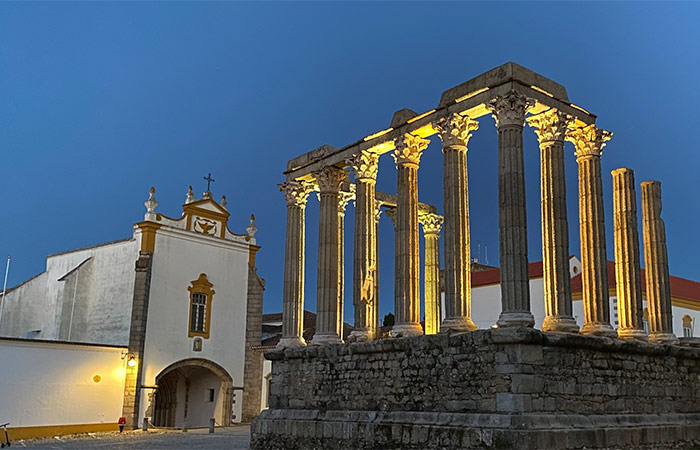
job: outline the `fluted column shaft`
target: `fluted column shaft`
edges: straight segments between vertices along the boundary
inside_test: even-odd
[[[378,164],[378,154],[369,152],[362,152],[349,161],[353,168],[356,188],[354,240],[353,281],[354,330],[348,339],[352,341],[365,341],[374,339],[376,331],[375,311],[376,307],[376,287],[377,249],[376,242],[377,224],[375,208],[375,187]]]
[[[530,307],[525,190],[522,132],[525,114],[532,105],[531,101],[512,90],[507,96],[497,98],[487,106],[491,109],[498,129],[499,201],[499,237],[501,294],[502,310],[497,323],[498,327],[519,326],[533,327],[534,319]]]
[[[627,168],[620,168],[612,171],[613,183],[613,197],[615,253],[616,287],[618,310],[618,326],[617,333],[619,338],[646,340],[647,336],[643,328],[643,309],[637,213],[634,172]]]
[[[340,185],[345,177],[345,172],[332,166],[328,166],[314,174],[319,185],[320,197],[317,284],[317,307],[316,332],[312,340],[312,344],[325,344],[342,342],[338,334],[338,307],[340,278],[339,269],[340,265],[339,242],[339,217],[338,210]]]
[[[349,201],[353,199],[356,195],[352,192],[340,192],[338,208],[339,222],[338,230],[339,234],[338,243],[339,265],[339,282],[337,308],[337,330],[338,336],[343,339],[344,323],[344,307],[345,267],[345,261],[344,242],[345,236],[344,232],[345,212],[346,207]]]
[[[444,119],[436,124],[443,146],[443,175],[445,222],[445,317],[442,327],[445,331],[470,331],[476,329],[471,317],[471,270],[468,188],[467,155],[467,143],[473,132],[478,129],[478,122],[455,114],[449,118]],[[426,334],[427,332],[427,303],[426,299]]]
[[[584,314],[584,324],[581,330],[581,334],[588,334],[615,337],[616,333],[610,324],[609,289],[607,278],[607,262],[604,217],[604,208],[600,159],[606,142],[611,138],[612,133],[596,128],[594,124],[584,127],[571,130],[567,136],[575,144],[578,167],[579,210],[582,283]]]
[[[425,276],[424,286],[425,316],[425,334],[437,334],[440,330],[441,311],[440,298],[440,259],[439,240],[443,217],[436,214],[425,214],[418,218],[423,227],[423,231],[425,242],[425,266],[424,270]]]
[[[375,291],[371,317],[372,317],[371,328],[374,332],[370,333],[376,338],[378,337],[379,317],[379,306],[380,308],[379,299],[380,299],[379,292],[379,222],[381,215],[381,202],[375,200],[375,213],[374,220],[375,232],[374,236],[375,238],[373,243],[375,258],[375,268],[374,277]]]
[[[657,181],[646,181],[641,183],[642,195],[642,209],[647,302],[649,317],[649,341],[659,343],[674,343],[678,340],[673,332],[672,319],[672,309],[665,225],[660,215],[662,207],[661,196],[661,183]]]
[[[422,151],[427,147],[429,141],[413,135],[407,134],[396,141],[396,149],[393,155],[395,159],[398,172],[397,181],[396,238],[395,248],[396,256],[396,265],[395,270],[396,286],[394,310],[395,314],[395,324],[392,330],[392,336],[410,336],[424,334],[420,322],[419,262],[418,199],[417,172]]]
[[[279,186],[281,191],[285,194],[287,205],[287,214],[283,298],[283,316],[282,337],[278,345],[279,348],[304,346],[305,342],[303,336],[304,282],[305,236],[305,209],[308,195],[313,187],[308,183],[293,181],[289,181]]]
[[[527,119],[528,123],[534,128],[539,138],[541,170],[541,218],[544,296],[545,308],[545,316],[542,327],[542,331],[578,332],[579,328],[573,316],[569,260],[569,245],[564,158],[563,150],[566,131],[572,117],[552,109]]]

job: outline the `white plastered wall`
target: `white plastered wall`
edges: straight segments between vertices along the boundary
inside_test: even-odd
[[[143,366],[142,385],[154,385],[161,371],[176,362],[191,358],[202,358],[213,362],[224,368],[232,378],[234,387],[243,386],[249,246],[245,244],[197,234],[162,226],[156,234],[156,243],[153,257],[149,306]],[[188,287],[198,278],[200,273],[205,273],[215,292],[211,305],[210,339],[203,339],[202,351],[193,351],[193,338],[188,337],[190,304]],[[234,421],[240,421],[242,396],[240,390],[234,390]],[[148,405],[146,394],[142,392],[139,418],[141,422]]]
[[[125,361],[121,356],[125,349],[112,347],[103,347],[21,340],[0,339],[0,361],[4,362],[0,379],[0,423],[11,422],[11,427],[22,427],[103,423],[116,423],[121,414],[124,385]],[[100,378],[98,383],[94,378],[97,374]]]

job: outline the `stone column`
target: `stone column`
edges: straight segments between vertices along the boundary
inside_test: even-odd
[[[550,109],[544,113],[529,117],[527,121],[534,128],[539,140],[541,167],[541,218],[543,271],[545,315],[541,331],[578,332],[579,328],[573,316],[569,260],[569,243],[566,201],[566,190],[563,148],[566,131],[573,118],[554,109]]]
[[[423,228],[423,232],[425,240],[425,280],[424,284],[425,314],[425,334],[437,334],[440,330],[441,313],[440,270],[440,256],[439,243],[440,233],[444,218],[436,214],[424,214],[419,216],[419,220]]]
[[[317,345],[336,343],[341,343],[342,341],[338,334],[338,309],[340,278],[339,229],[339,216],[338,211],[340,186],[346,177],[346,171],[332,166],[327,166],[314,173],[320,192],[320,204],[319,227],[317,285],[317,307],[316,330],[311,343]]]
[[[498,97],[486,105],[491,111],[497,125],[499,138],[498,149],[499,179],[499,237],[501,294],[502,310],[497,323],[498,327],[521,326],[533,327],[534,317],[530,310],[529,276],[528,269],[525,187],[522,134],[526,112],[533,106],[533,102],[512,89],[507,95]]]
[[[478,122],[467,117],[455,114],[435,124],[443,144],[443,169],[445,228],[445,317],[441,327],[446,331],[471,331],[477,328],[471,318],[471,269],[467,162],[467,144],[474,131],[478,129]]]
[[[339,225],[338,230],[339,234],[338,241],[338,247],[339,261],[338,260],[339,279],[337,309],[337,331],[338,335],[342,340],[344,329],[344,292],[345,280],[344,275],[345,273],[344,230],[345,210],[348,202],[355,198],[354,185],[351,185],[351,191],[347,192],[339,192],[338,214]]]
[[[376,264],[374,273],[375,291],[372,312],[371,316],[373,317],[371,325],[373,330],[372,334],[376,339],[378,336],[378,327],[380,327],[379,320],[379,305],[380,307],[379,298],[380,300],[379,293],[379,222],[382,212],[381,208],[382,204],[380,201],[375,201],[375,239],[373,245],[376,259],[375,264]]]
[[[313,188],[312,183],[297,181],[288,181],[278,186],[285,195],[287,206],[286,240],[283,294],[283,318],[282,337],[277,347],[279,348],[304,346],[303,329],[304,292],[305,228],[305,210],[308,196]]]
[[[607,263],[604,218],[604,208],[600,160],[603,148],[613,133],[598,128],[592,124],[587,126],[574,129],[567,134],[567,139],[574,143],[578,166],[580,236],[583,292],[584,324],[580,333],[594,335],[615,337],[617,332],[610,326],[609,288],[607,278]]]
[[[676,343],[678,340],[673,332],[672,321],[672,310],[665,225],[660,215],[662,209],[661,194],[661,183],[657,181],[645,181],[641,183],[642,195],[642,211],[644,246],[646,288],[649,319],[649,341],[656,343]]]
[[[643,327],[643,311],[639,245],[635,185],[633,170],[626,168],[620,168],[612,171],[613,181],[613,190],[616,284],[619,326],[617,330],[618,337],[628,339],[648,340]]]
[[[424,334],[420,322],[419,259],[417,171],[422,153],[429,144],[429,140],[410,134],[406,134],[396,141],[396,148],[393,154],[398,171],[397,184],[396,233],[396,261],[395,324],[392,330],[392,336],[410,336]]]
[[[379,155],[373,152],[363,151],[347,162],[353,167],[356,190],[354,242],[353,293],[354,317],[354,329],[349,338],[350,341],[366,341],[374,339],[376,330],[376,323],[374,323],[374,314],[376,298],[376,270],[377,266],[376,243],[376,236],[377,230],[375,188]]]

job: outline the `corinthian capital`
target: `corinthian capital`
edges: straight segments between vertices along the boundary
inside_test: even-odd
[[[468,141],[472,135],[472,133],[478,129],[478,122],[468,117],[461,116],[457,114],[453,114],[450,118],[442,118],[437,122],[434,125],[442,142],[444,147],[463,147],[466,149]]]
[[[574,144],[576,151],[575,153],[577,157],[592,156],[601,156],[604,147],[611,138],[613,133],[596,127],[594,124],[572,129],[566,134],[566,139]]]
[[[309,194],[313,189],[313,184],[306,181],[300,181],[292,180],[278,185],[279,190],[284,193],[288,206],[294,206],[305,207]]]
[[[357,181],[361,181],[365,182],[370,181],[376,181],[378,169],[378,164],[379,154],[370,151],[364,150],[355,155],[347,160],[347,162],[353,169],[356,182]]]
[[[404,136],[396,140],[395,149],[393,156],[397,167],[401,165],[411,165],[418,166],[423,152],[427,147],[430,141],[409,133],[406,133]]]
[[[556,141],[563,141],[569,126],[573,122],[573,117],[554,109],[550,109],[542,113],[526,118],[528,124],[533,127],[540,143]]]
[[[485,105],[492,113],[497,127],[512,125],[523,127],[525,122],[525,115],[529,109],[535,105],[535,101],[526,97],[512,89],[507,95],[497,97]]]
[[[339,194],[338,213],[343,216],[344,216],[347,204],[352,200],[356,199],[355,185],[350,185],[350,191],[340,191]]]
[[[341,185],[347,176],[347,172],[334,166],[325,166],[324,168],[313,173],[319,188],[320,193],[338,193]]]
[[[443,216],[431,213],[419,215],[419,222],[423,227],[424,236],[425,235],[435,234],[439,235],[441,230],[444,219]]]

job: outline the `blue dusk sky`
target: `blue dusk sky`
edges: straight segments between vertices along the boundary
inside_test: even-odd
[[[700,281],[698,226],[700,222],[698,129],[700,97],[697,81],[700,73],[700,3],[615,3],[337,2],[255,2],[3,2],[0,6],[0,163],[4,216],[0,224],[0,255],[12,255],[9,287],[45,270],[45,255],[131,236],[133,224],[143,219],[149,186],[155,186],[162,214],[179,217],[188,185],[199,195],[206,189],[205,174],[212,172],[214,197],[228,196],[231,230],[243,233],[251,213],[256,215],[259,234],[258,272],[267,280],[264,312],[281,311],[286,205],[276,185],[282,182],[287,160],[325,144],[341,147],[389,126],[393,111],[408,107],[420,113],[435,108],[443,91],[510,60],[566,86],[571,101],[598,115],[598,126],[615,132],[602,158],[608,254],[613,259],[611,169],[633,167],[637,183],[654,178],[662,182],[671,274]],[[491,116],[485,116],[468,146],[472,252],[488,247],[488,264],[498,265],[497,135]],[[541,261],[539,151],[533,130],[524,129],[529,261]],[[435,137],[423,157],[419,173],[419,198],[442,209],[442,159],[439,140]],[[393,310],[393,228],[385,217],[380,226],[381,315]],[[318,203],[312,195],[307,210],[306,308],[315,311]],[[579,255],[577,169],[572,144],[566,143],[566,171],[571,253]],[[396,171],[391,156],[381,157],[378,190],[396,191]],[[353,206],[348,207],[346,222],[346,281],[352,278]],[[346,318],[352,318],[352,292],[348,281],[346,292]]]

